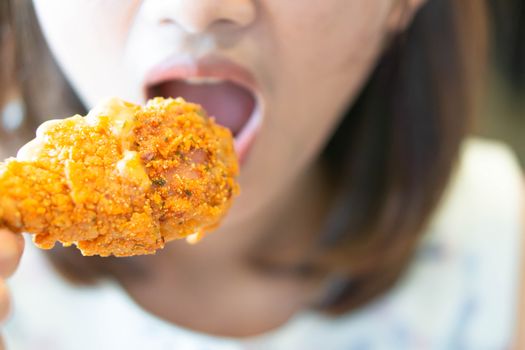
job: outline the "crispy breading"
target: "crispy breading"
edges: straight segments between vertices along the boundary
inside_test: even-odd
[[[11,158],[0,164],[0,226],[7,226],[11,231],[34,233],[33,239],[36,245],[45,249],[52,248],[57,241],[66,246],[74,244],[86,255],[115,256],[127,256],[153,253],[169,241],[185,237],[194,242],[219,224],[239,190],[235,178],[239,172],[231,131],[213,122],[199,105],[188,103],[181,99],[154,98],[143,107],[116,99],[111,99],[92,110],[86,117],[76,116],[58,121],[45,122],[38,130],[36,138],[20,150],[17,158]]]

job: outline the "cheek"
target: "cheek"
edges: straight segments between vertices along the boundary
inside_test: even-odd
[[[382,48],[386,31],[385,27],[389,12],[388,1],[333,0],[323,2],[324,7],[291,5],[274,7],[280,11],[269,12],[269,17],[273,18],[275,47],[266,61],[274,79],[271,91],[267,92],[273,102],[268,107],[269,116],[267,122],[274,143],[278,140],[283,147],[279,154],[284,158],[288,157],[297,162],[304,161],[298,154],[305,158],[313,156],[329,136],[341,115],[359,91],[374,65],[377,57]]]
[[[296,91],[297,98],[302,98],[305,104],[311,101],[315,105],[324,104],[328,107],[333,104],[338,104],[334,110],[341,110],[341,104],[347,104],[349,95],[353,95],[363,82],[383,45],[383,41],[386,33],[386,23],[389,12],[388,2],[379,0],[333,0],[324,2],[322,7],[310,6],[309,11],[303,10],[296,14],[298,19],[291,22],[294,16],[282,17],[276,20],[279,46],[276,51],[279,61],[279,76],[285,78],[276,87],[278,94],[283,95],[291,91]]]
[[[116,95],[125,98],[132,99],[132,93],[126,83],[126,76],[121,69],[122,54],[131,22],[140,1],[94,0],[34,0],[35,10],[44,36],[52,52],[60,67],[82,100],[90,107],[103,98]]]
[[[319,9],[314,6],[303,6],[304,2],[288,2],[284,5],[276,0],[263,2],[267,5],[268,23],[272,24],[272,40],[263,44],[272,47],[264,53],[265,70],[271,73],[271,83],[266,94],[268,98],[266,117],[253,154],[253,161],[243,175],[254,182],[245,188],[246,195],[262,187],[265,193],[258,193],[268,200],[278,193],[282,193],[307,166],[313,161],[329,138],[345,110],[352,102],[366,80],[382,48],[386,33],[385,26],[388,15],[387,1],[337,0],[323,2],[323,8]]]

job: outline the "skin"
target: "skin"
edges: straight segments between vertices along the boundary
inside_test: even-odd
[[[286,277],[261,274],[248,266],[244,257],[270,232],[298,232],[302,235],[312,234],[319,225],[327,198],[327,186],[315,161],[320,150],[366,80],[388,38],[406,26],[423,1],[371,0],[284,1],[280,0],[124,0],[34,0],[38,18],[47,41],[60,66],[88,109],[107,96],[117,96],[138,103],[144,102],[142,79],[150,68],[170,55],[190,58],[211,53],[229,59],[249,70],[256,78],[263,111],[262,125],[248,159],[241,169],[240,183],[242,192],[221,228],[198,245],[171,244],[155,256],[141,257],[134,260],[146,277],[138,282],[115,274],[132,297],[147,310],[169,321],[201,331],[228,336],[244,336],[256,334],[278,326],[320,294],[317,284]],[[290,261],[299,256],[302,247],[299,243],[297,249],[284,258]],[[2,310],[7,307],[7,299],[1,299]]]
[[[24,242],[23,237],[18,234],[15,234],[6,230],[0,229],[0,242],[3,242],[0,246],[0,323],[3,323],[7,318],[10,311],[9,293],[5,280],[14,273],[18,265],[24,249]],[[4,350],[4,345],[0,336],[0,350]]]

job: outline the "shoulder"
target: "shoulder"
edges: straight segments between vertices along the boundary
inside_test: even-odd
[[[517,158],[511,149],[504,143],[477,138],[469,138],[464,143],[462,148],[456,175],[451,183],[451,191],[465,189],[475,190],[484,196],[491,195],[497,196],[507,202],[510,199],[519,202],[522,194],[515,191],[521,189],[523,183],[521,170]]]
[[[434,229],[441,229],[445,235],[456,227],[461,227],[467,230],[460,235],[466,239],[471,239],[473,235],[480,238],[484,232],[491,239],[497,231],[499,238],[519,239],[517,232],[521,226],[521,222],[523,202],[523,175],[516,157],[509,147],[502,143],[476,138],[471,138],[464,142],[456,168],[449,185],[436,212],[432,225]]]
[[[464,142],[455,173],[437,211],[421,249],[422,253],[430,246],[439,246],[447,257],[443,259],[419,259],[415,264],[429,264],[430,271],[441,271],[448,274],[450,285],[435,286],[451,300],[442,300],[443,305],[455,304],[455,312],[449,312],[455,323],[455,329],[449,329],[458,338],[453,341],[471,348],[486,348],[490,344],[496,348],[502,348],[510,343],[514,332],[517,306],[519,302],[520,269],[522,248],[524,195],[523,188],[524,184],[523,175],[516,157],[509,147],[502,143],[475,138],[471,138]]]

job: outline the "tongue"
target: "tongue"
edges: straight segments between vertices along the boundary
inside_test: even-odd
[[[233,134],[237,135],[242,129],[248,121],[255,106],[255,101],[253,95],[247,90],[233,83],[229,82],[198,84],[192,84],[181,81],[169,81],[157,85],[151,89],[149,97],[161,96],[166,98],[169,97],[183,97],[186,101],[197,103],[203,106],[210,116],[214,117],[218,123],[230,129]]]

